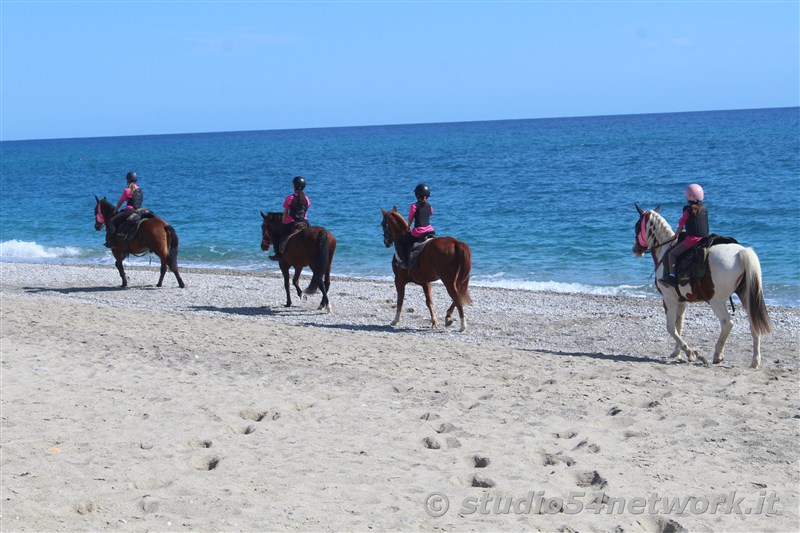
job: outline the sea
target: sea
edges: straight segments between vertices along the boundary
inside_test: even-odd
[[[0,141],[0,261],[70,264],[113,265],[113,258],[94,226],[95,195],[117,202],[129,170],[137,170],[146,206],[175,227],[180,239],[179,264],[188,267],[277,273],[278,268],[260,248],[261,212],[280,211],[295,175],[306,177],[310,222],[328,228],[338,240],[332,271],[338,277],[391,280],[391,251],[383,246],[380,211],[395,206],[406,216],[418,182],[430,185],[435,232],[467,241],[473,252],[472,285],[599,295],[656,296],[652,259],[632,255],[637,210],[659,207],[675,228],[684,204],[683,188],[694,181],[705,188],[711,231],[754,248],[761,262],[767,304],[800,308],[800,107],[767,109],[305,129],[15,141]],[[129,257],[129,264],[157,264],[157,257]]]

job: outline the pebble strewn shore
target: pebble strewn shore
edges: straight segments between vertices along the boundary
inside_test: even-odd
[[[11,263],[0,263],[2,294],[90,302],[102,305],[204,314],[222,314],[248,320],[301,325],[311,323],[332,328],[353,329],[368,333],[394,331],[415,337],[438,338],[445,335],[448,342],[489,344],[499,347],[523,348],[559,352],[570,351],[660,359],[666,358],[674,345],[666,332],[660,299],[568,294],[476,287],[470,289],[474,304],[466,308],[467,332],[459,333],[456,313],[456,324],[450,328],[443,328],[444,314],[451,301],[440,283],[434,284],[434,304],[440,326],[435,332],[430,330],[429,315],[421,288],[412,284],[407,287],[402,320],[395,329],[388,325],[394,317],[396,293],[392,282],[333,278],[329,296],[334,314],[328,315],[317,310],[321,295],[312,295],[304,302],[292,292],[293,307],[285,308],[283,281],[279,272],[261,273],[227,270],[182,269],[187,288],[180,291],[172,274],[168,271],[162,288],[155,287],[159,272],[153,267],[128,267],[129,289],[120,289],[118,272],[112,267]],[[775,332],[762,339],[762,364],[798,368],[798,339],[800,331],[800,308],[768,307]],[[706,304],[692,304],[687,308],[685,334],[688,344],[710,359],[719,331],[718,321]],[[734,329],[726,346],[726,365],[748,366],[751,358],[751,341],[747,317],[735,297]],[[308,284],[310,272],[306,269],[300,283],[303,288]]]

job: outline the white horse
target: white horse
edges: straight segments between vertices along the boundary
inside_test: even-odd
[[[662,295],[667,321],[667,331],[675,340],[675,347],[670,357],[677,358],[681,350],[685,351],[688,361],[698,358],[706,364],[707,360],[690,348],[682,338],[686,302],[707,301],[720,322],[721,330],[714,352],[713,363],[721,363],[724,358],[724,346],[733,326],[726,302],[735,291],[748,315],[753,344],[752,368],[759,368],[761,359],[760,350],[760,336],[771,332],[771,325],[763,297],[760,262],[752,248],[746,248],[738,244],[719,244],[709,248],[708,269],[701,279],[692,279],[690,283],[676,288],[657,282],[657,288]],[[668,222],[658,213],[659,209],[644,211],[637,205],[640,217],[635,227],[636,235],[633,253],[640,258],[649,250],[656,266],[656,277],[660,278],[667,266],[665,256],[675,234]]]

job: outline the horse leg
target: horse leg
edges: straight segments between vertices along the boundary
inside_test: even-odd
[[[424,283],[423,285],[424,295],[425,293],[426,304],[429,310],[431,318],[431,328],[433,329],[437,328],[438,324],[435,315],[432,294],[432,288],[430,283]]]
[[[686,307],[686,302],[678,302],[677,306],[676,315],[676,321],[675,325],[678,336],[682,337],[683,333],[684,325],[684,319]],[[681,348],[681,344],[676,341],[675,346],[673,351],[670,355],[671,358],[678,358],[680,354]]]
[[[162,287],[162,283],[166,273],[167,269],[167,262],[166,257],[160,257],[161,261],[160,270],[160,274],[158,282],[156,286],[158,287]]]
[[[284,279],[284,285],[287,299],[286,302],[285,307],[291,307],[292,303],[291,300],[291,296],[289,280],[289,266],[282,264],[280,266]]]
[[[304,302],[307,298],[303,292],[299,285],[299,281],[302,271],[302,267],[295,267],[295,272],[292,278],[292,283],[295,288],[297,292],[298,297],[300,297]]]
[[[443,281],[446,289],[452,300],[452,303],[447,312],[445,325],[450,326],[453,322],[452,314],[454,309],[457,308],[458,310],[461,323],[460,332],[464,332],[466,329],[466,322],[463,307],[460,303],[460,299],[456,285],[455,280],[453,280],[446,282]]]
[[[721,331],[716,345],[713,359],[713,363],[718,364],[724,360],[724,348],[728,337],[733,327],[732,321],[727,306],[726,299],[716,297],[709,301],[710,306],[720,322]]]
[[[326,270],[323,282],[323,286],[321,290],[323,296],[318,310],[326,309],[328,314],[333,314],[329,301],[328,297],[328,293],[330,285],[330,262],[329,262]]]
[[[396,314],[395,318],[391,323],[392,327],[398,325],[400,321],[404,297],[405,287],[405,283],[401,283],[395,276],[395,284],[397,296]]]
[[[120,253],[115,250],[113,254],[115,258],[115,265],[119,273],[122,280],[121,288],[127,288],[127,277],[124,270],[123,264],[123,260],[126,256]]]
[[[694,361],[697,357],[697,352],[689,347],[682,338],[677,329],[679,309],[681,302],[675,302],[671,305],[667,304],[665,300],[666,326],[667,332],[673,337],[679,349],[678,355],[682,349],[686,354],[688,362]],[[673,357],[677,357],[676,353]]]

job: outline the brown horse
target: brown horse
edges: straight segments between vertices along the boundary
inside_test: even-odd
[[[177,260],[178,252],[178,237],[173,227],[161,218],[153,217],[142,221],[136,234],[132,240],[124,242],[117,242],[111,250],[116,260],[115,264],[122,279],[122,287],[127,287],[127,278],[123,266],[123,260],[130,254],[136,255],[151,252],[156,254],[161,260],[161,269],[157,287],[161,287],[167,268],[173,272],[181,288],[185,287],[178,270]],[[116,208],[104,197],[101,199],[95,196],[97,203],[95,209],[95,228],[98,232],[117,212]]]
[[[309,226],[287,240],[284,253],[280,254],[279,266],[283,274],[287,299],[285,307],[292,306],[289,279],[289,268],[294,267],[294,275],[292,281],[299,297],[305,299],[306,294],[315,294],[319,289],[322,293],[322,298],[318,310],[326,309],[327,313],[332,314],[332,310],[328,298],[328,292],[330,285],[330,271],[336,247],[336,239],[329,231],[320,226]],[[273,242],[272,236],[282,225],[283,214],[275,212],[265,214],[261,212],[262,220],[262,236],[261,249],[266,252]],[[313,274],[309,285],[303,292],[298,284],[302,269],[309,265]]]
[[[432,329],[437,327],[431,291],[431,282],[441,279],[452,300],[452,304],[447,311],[445,325],[450,326],[453,322],[453,311],[457,306],[461,322],[460,332],[467,330],[463,307],[472,303],[468,290],[471,268],[471,250],[467,244],[452,237],[437,237],[424,246],[421,252],[416,266],[410,270],[399,266],[393,259],[392,266],[395,277],[395,284],[397,295],[397,305],[396,316],[390,325],[397,325],[400,320],[404,297],[405,285],[410,282],[422,285],[426,299],[426,303],[431,315]],[[409,231],[409,226],[396,207],[389,211],[381,210],[383,216],[382,225],[384,237],[384,244],[388,248]]]

